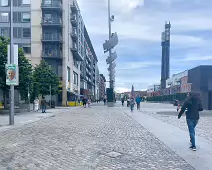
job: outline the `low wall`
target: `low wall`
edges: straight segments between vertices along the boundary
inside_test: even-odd
[[[78,106],[82,106],[82,102],[80,102],[80,104],[76,101],[77,102],[73,101],[68,101],[67,104],[67,106],[73,107]]]

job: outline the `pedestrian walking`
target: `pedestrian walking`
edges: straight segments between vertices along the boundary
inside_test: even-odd
[[[104,98],[104,105],[106,105],[106,98]]]
[[[134,109],[135,102],[133,98],[131,98],[130,103],[130,107],[132,113]]]
[[[137,110],[140,110],[141,97],[139,96],[137,96],[136,101],[137,106]]]
[[[91,105],[90,107],[91,103],[91,99],[88,99],[88,106],[90,109]]]
[[[199,111],[203,111],[202,102],[201,104],[200,95],[198,93],[194,93],[192,92],[187,94],[187,99],[184,103],[178,115],[178,119],[180,119],[183,113],[185,112],[186,116],[186,119],[189,132],[190,138],[191,147],[189,148],[192,149],[194,151],[196,151],[195,134],[195,128],[198,123],[200,117],[199,115]],[[186,110],[187,108],[187,112]]]
[[[79,97],[78,100],[78,106],[80,106],[80,102],[81,102]]]
[[[44,96],[41,101],[41,105],[42,113],[46,113],[46,101]]]
[[[38,112],[39,108],[39,101],[40,100],[36,99],[34,101],[34,111]]]
[[[86,102],[87,102],[86,98],[83,98],[82,103],[83,101],[83,107],[86,108]]]
[[[124,98],[122,98],[122,106],[124,106]]]
[[[130,105],[130,99],[128,97],[127,102],[127,107],[131,106]]]

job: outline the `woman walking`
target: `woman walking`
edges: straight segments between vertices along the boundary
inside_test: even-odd
[[[130,102],[131,113],[132,111],[133,113],[135,103],[134,99],[132,98]]]

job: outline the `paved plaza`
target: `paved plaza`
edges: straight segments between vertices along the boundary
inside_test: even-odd
[[[109,108],[100,104],[96,104],[90,108],[72,108],[60,111],[56,114],[49,115],[50,117],[44,119],[40,119],[30,123],[1,131],[0,126],[0,170],[89,170],[149,170],[164,170],[168,169],[173,170],[192,170],[196,168],[165,144],[165,143],[137,120],[132,114],[141,114],[150,118],[154,116],[157,104],[142,104],[143,111],[130,113],[129,108],[120,106],[118,102],[115,107]],[[198,153],[188,150],[191,156]],[[173,108],[169,107],[166,111],[173,111]],[[162,106],[160,104],[161,109],[156,110],[163,111]]]

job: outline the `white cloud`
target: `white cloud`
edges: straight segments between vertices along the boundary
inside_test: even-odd
[[[122,87],[118,87],[114,90],[118,93],[128,92],[132,91],[131,90],[127,88]]]
[[[164,22],[170,20],[172,25],[171,30],[171,71],[175,72],[189,68],[197,63],[200,64],[208,61],[212,59],[211,54],[212,52],[209,47],[212,41],[209,37],[209,33],[204,33],[204,31],[212,31],[212,24],[210,16],[212,15],[211,9],[202,8],[201,3],[198,7],[199,0],[139,0],[111,0],[111,14],[115,14],[115,20],[112,24],[112,31],[118,33],[119,39],[119,43],[117,47],[117,52],[118,56],[116,72],[116,87],[121,90],[130,89],[133,83],[136,89],[144,89],[149,85],[160,82],[160,76],[161,46],[161,33],[164,29]],[[78,0],[83,18],[89,34],[94,45],[95,50],[99,60],[99,68],[101,73],[105,74],[106,78],[108,79],[107,65],[105,61],[107,54],[103,54],[102,44],[108,37],[108,25],[107,0]],[[192,49],[198,49],[197,52]],[[196,8],[192,7],[197,4]],[[209,2],[208,6],[212,6]]]
[[[196,56],[194,55],[192,56],[187,57],[183,60],[186,61],[204,61],[211,60],[212,62],[212,56]]]
[[[122,62],[120,67],[116,68],[119,70],[127,70],[125,71],[129,70],[133,70],[145,68],[149,68],[151,66],[158,66],[162,63],[156,62]]]
[[[136,8],[144,5],[144,0],[111,0],[112,3],[111,4],[112,9],[113,9],[120,12],[126,13],[130,12],[134,9]],[[109,0],[105,0],[106,2]]]

